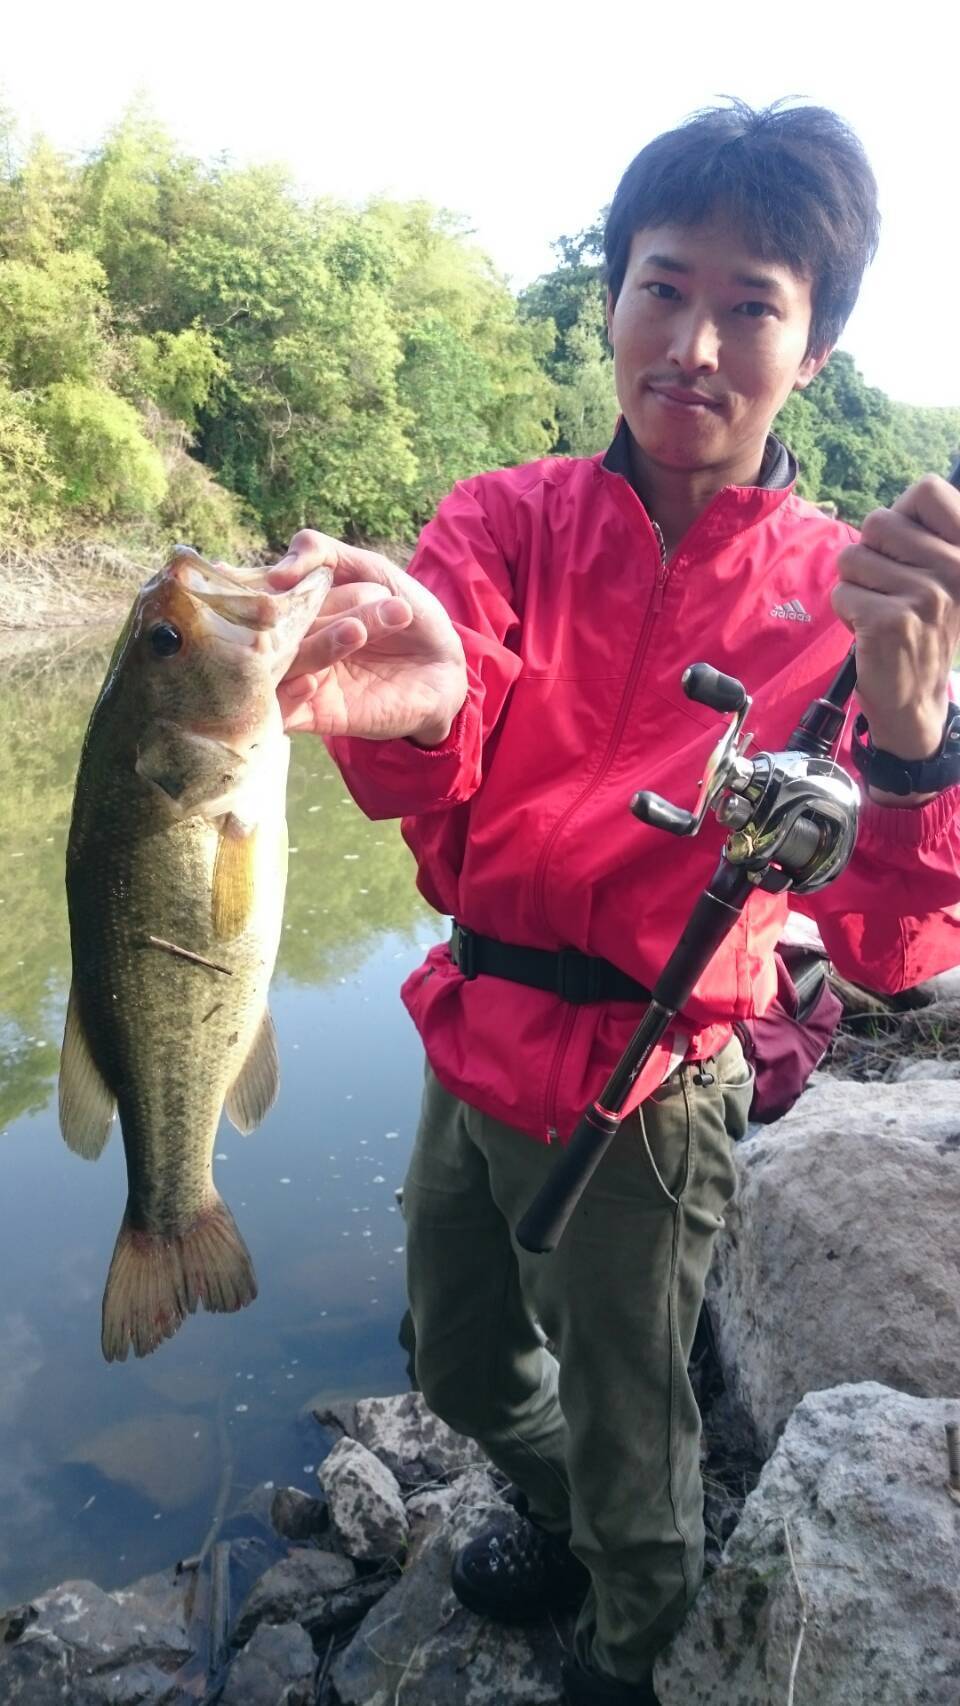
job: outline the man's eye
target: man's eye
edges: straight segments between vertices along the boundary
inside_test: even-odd
[[[679,295],[677,288],[672,285],[659,281],[652,281],[644,284],[643,289],[649,292],[655,299],[664,301],[677,299]]]
[[[749,301],[738,305],[734,311],[746,317],[759,319],[768,315],[774,315],[774,310],[770,305],[761,301]]]

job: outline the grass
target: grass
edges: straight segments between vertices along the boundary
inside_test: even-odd
[[[125,613],[136,590],[155,566],[132,552],[107,542],[82,540],[74,544],[39,548],[29,552],[15,548],[0,549],[0,633],[73,628],[110,620]]]

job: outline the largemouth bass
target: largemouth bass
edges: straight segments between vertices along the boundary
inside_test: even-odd
[[[103,1298],[102,1347],[107,1361],[148,1354],[200,1304],[212,1311],[235,1311],[256,1297],[256,1281],[249,1252],[213,1181],[212,1158],[221,1111],[244,1133],[259,1125],[278,1090],[277,1052],[266,998],[281,931],[287,861],[285,794],[289,749],[275,690],[330,585],[331,572],[322,568],[285,594],[268,591],[264,573],[226,570],[179,546],[165,568],[140,590],[118,642],[86,733],[77,778],[66,859],[73,972],[61,1059],[59,1098],[61,1131],[70,1148],[89,1159],[100,1155],[118,1111],[126,1157],[129,1192]]]

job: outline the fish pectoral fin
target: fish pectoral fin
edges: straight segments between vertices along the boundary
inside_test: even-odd
[[[71,984],[61,1055],[59,1079],[59,1122],[63,1139],[73,1151],[88,1159],[97,1159],[108,1139],[116,1105],[114,1097],[94,1062],[80,1016],[75,991]]]
[[[245,769],[244,758],[221,742],[195,734],[172,723],[157,720],[138,745],[135,769],[138,775],[164,795],[175,812],[183,817],[197,812],[223,812],[241,784]]]
[[[256,826],[248,830],[234,814],[228,812],[222,822],[214,863],[212,895],[212,921],[215,934],[219,939],[230,940],[241,932],[251,916],[254,902],[254,871]]]
[[[246,1059],[226,1098],[224,1106],[226,1114],[236,1129],[245,1134],[254,1130],[261,1122],[275,1101],[279,1088],[279,1065],[274,1027],[269,1011],[265,1008],[261,1022]]]

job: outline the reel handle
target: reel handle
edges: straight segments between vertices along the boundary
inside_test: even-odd
[[[706,663],[697,663],[686,667],[680,682],[687,697],[720,712],[736,712],[742,709],[747,699],[746,689],[739,680],[723,673]]]
[[[654,792],[641,790],[632,796],[629,809],[639,820],[659,829],[681,836],[691,835],[696,829],[698,820],[693,813],[670,802]]]

